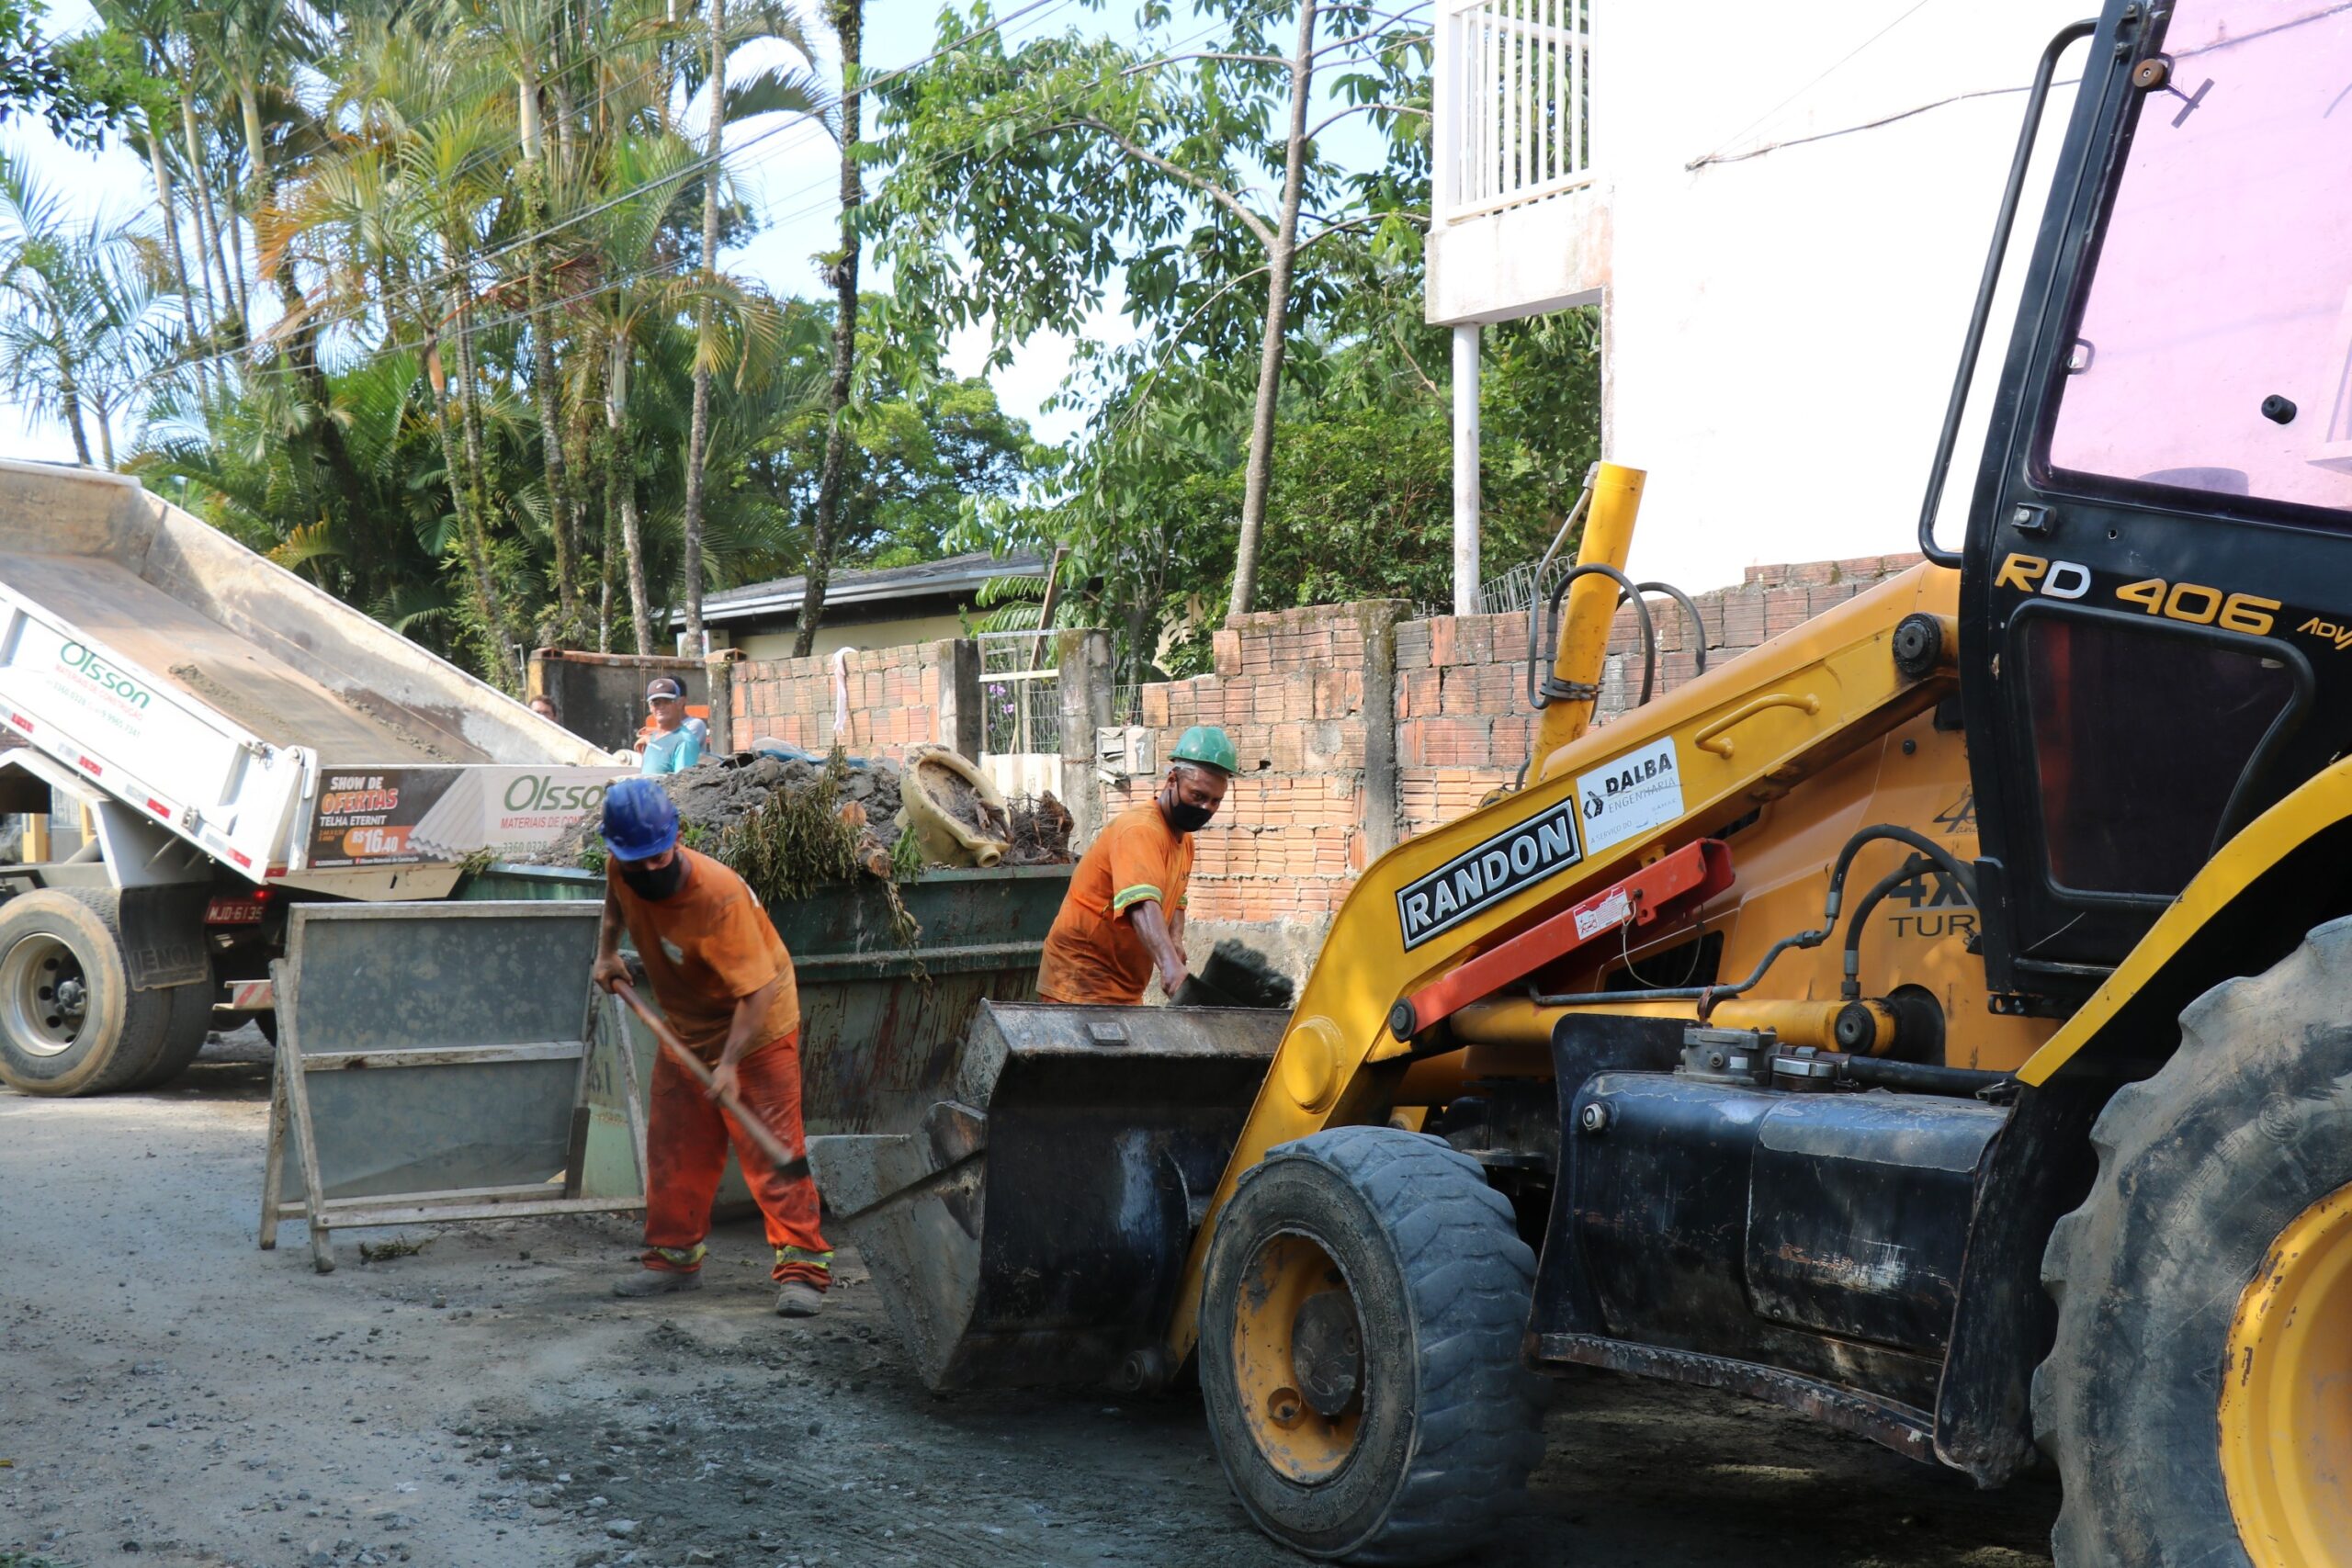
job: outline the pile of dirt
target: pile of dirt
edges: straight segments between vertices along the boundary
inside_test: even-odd
[[[693,846],[712,851],[724,832],[759,813],[776,791],[799,792],[820,786],[825,772],[824,760],[744,753],[707,760],[684,772],[659,777],[679,812],[683,837]],[[839,809],[887,834],[900,807],[901,771],[888,759],[875,759],[846,770],[838,795]],[[592,817],[537,857],[542,864],[574,865],[601,863],[600,820]]]
[[[825,772],[824,761],[757,755],[747,760],[729,758],[708,761],[664,778],[684,826],[715,835],[758,811],[775,789],[799,791],[818,786]],[[875,759],[864,765],[849,767],[838,797],[842,806],[857,805],[867,822],[886,829],[900,809],[901,773],[897,764],[886,759]]]

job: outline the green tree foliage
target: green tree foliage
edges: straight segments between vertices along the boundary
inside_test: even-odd
[[[964,519],[978,504],[1012,504],[1052,469],[1057,456],[1034,440],[1025,423],[1004,413],[986,379],[944,374],[934,353],[910,354],[905,340],[890,349],[873,324],[870,304],[858,337],[855,375],[861,399],[842,415],[837,554],[844,564],[868,567],[910,565],[962,548]],[[767,491],[804,535],[813,535],[823,506],[823,475],[834,423],[829,404],[811,398],[763,441],[746,466],[747,481]],[[786,356],[792,376],[809,385],[830,381],[838,308],[830,300],[786,306]]]
[[[1080,28],[1009,45],[986,6],[948,7],[931,52],[904,71],[847,70],[840,92],[814,73],[807,32],[864,36],[854,0],[800,16],[781,0],[471,0],[329,7],[300,0],[93,0],[100,25],[49,50],[35,77],[9,77],[9,39],[37,39],[37,12],[0,0],[0,105],[87,142],[103,133],[148,163],[154,208],[134,224],[87,218],[0,161],[0,368],[8,395],[62,421],[95,462],[130,431],[123,467],[285,565],[495,680],[513,682],[517,650],[537,642],[663,649],[695,591],[812,569],[819,533],[841,565],[897,565],[977,547],[1060,552],[1052,620],[1111,626],[1127,671],[1197,669],[1228,609],[1388,593],[1433,604],[1447,597],[1451,500],[1446,334],[1421,322],[1430,51],[1424,13],[1293,0],[1218,0],[1182,15],[1147,0],[1133,44]],[[1486,559],[1498,572],[1543,548],[1597,451],[1598,362],[1589,315],[1574,312],[1489,330],[1484,381]],[[816,263],[826,299],[783,299],[713,264],[762,220],[712,155],[712,113],[737,130],[780,113],[817,119],[839,137],[844,233]],[[950,374],[943,344],[977,332],[992,370],[1045,332],[1081,339],[1061,400],[1086,419],[1067,452],[1044,449],[980,378]],[[1045,610],[1025,587],[987,608],[1008,624]],[[1117,300],[1130,331],[1087,342],[1097,310]],[[880,292],[858,297],[855,259],[870,249]],[[1163,41],[1206,23],[1207,43]]]
[[[1042,328],[1073,331],[1119,281],[1129,318],[1160,355],[1222,367],[1256,361],[1256,372],[1204,376],[1198,387],[1249,411],[1231,606],[1249,609],[1269,492],[1273,432],[1294,329],[1330,308],[1331,277],[1309,253],[1319,243],[1382,221],[1393,183],[1351,181],[1318,150],[1318,133],[1360,112],[1388,131],[1408,167],[1417,158],[1427,100],[1427,32],[1370,6],[1303,0],[1216,0],[1196,9],[1217,21],[1219,37],[1209,50],[1170,54],[1068,31],[1007,51],[983,8],[942,17],[940,59],[882,92],[887,175],[867,220],[894,272],[898,311],[955,327],[987,324],[998,360]],[[1094,369],[1107,384],[1150,373],[1134,351],[1103,355]],[[1310,124],[1317,72],[1328,72],[1349,107]],[[1147,38],[1169,22],[1168,7],[1150,0],[1140,17]]]
[[[1428,39],[1416,15],[1237,3],[1207,8],[1221,28],[1208,53],[1170,53],[1069,31],[1004,48],[982,7],[941,17],[942,60],[883,90],[887,173],[868,208],[868,228],[895,270],[889,320],[926,321],[935,333],[983,326],[1000,360],[1040,331],[1080,333],[1117,288],[1134,333],[1124,344],[1084,344],[1066,398],[1091,413],[1077,449],[1024,503],[982,506],[956,543],[1071,551],[1057,623],[1109,625],[1127,671],[1200,669],[1213,627],[1237,604],[1283,605],[1382,593],[1435,605],[1451,596],[1450,353],[1445,333],[1422,323],[1422,227],[1428,208]],[[1598,454],[1598,355],[1589,311],[1489,329],[1484,389],[1486,560],[1498,572],[1542,552]],[[1270,226],[1281,214],[1254,191],[1281,190],[1294,141],[1304,209],[1280,325],[1269,315]],[[1285,33],[1311,18],[1333,110],[1293,136]],[[1374,167],[1350,169],[1325,156],[1320,138],[1331,122],[1358,112],[1371,120],[1385,155]],[[1262,352],[1273,330],[1283,343],[1280,374],[1270,382]],[[1255,491],[1263,510],[1262,542],[1246,543]],[[1167,14],[1146,9],[1146,37]],[[1032,612],[1014,601],[997,618]]]
[[[76,145],[92,146],[101,143],[107,130],[120,124],[129,106],[149,85],[129,59],[87,45],[62,47],[42,35],[45,8],[38,0],[0,0],[0,126],[28,117],[43,121],[53,134]]]
[[[65,425],[84,463],[92,461],[91,432],[95,428],[98,457],[112,467],[114,423],[166,346],[158,320],[160,300],[137,254],[141,233],[137,226],[96,217],[85,221],[72,218],[61,195],[34,176],[19,158],[0,152],[0,382],[15,400]]]

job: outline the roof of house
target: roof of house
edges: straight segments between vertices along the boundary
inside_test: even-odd
[[[973,552],[899,568],[836,571],[831,578],[825,596],[827,610],[856,604],[886,604],[893,601],[971,593],[993,578],[1046,576],[1048,566],[1043,558],[1032,552],[1017,551],[1001,557],[983,552]],[[807,577],[796,576],[708,593],[704,600],[704,618],[707,623],[722,624],[797,614],[805,595]],[[673,615],[673,626],[684,626],[683,611]]]

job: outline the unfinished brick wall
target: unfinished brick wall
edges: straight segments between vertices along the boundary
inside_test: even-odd
[[[1402,830],[1408,837],[1464,815],[1494,788],[1515,779],[1532,747],[1535,720],[1526,697],[1528,617],[1524,613],[1413,621],[1396,628],[1397,791]],[[1749,568],[1743,583],[1693,596],[1704,626],[1709,662],[1728,660],[1918,562],[1915,554]],[[1622,607],[1613,625],[1598,705],[1602,725],[1636,705],[1642,679],[1642,647],[1635,612]],[[1670,600],[1654,596],[1649,603],[1658,639],[1657,694],[1670,691],[1696,674],[1695,640],[1686,615]]]
[[[1396,701],[1397,789],[1402,831],[1408,837],[1464,815],[1498,785],[1511,781],[1532,743],[1535,718],[1525,699],[1527,616],[1521,614],[1438,618],[1408,623],[1397,629]]]
[[[1517,615],[1404,620],[1408,606],[1392,600],[1238,616],[1215,636],[1212,673],[1141,688],[1144,769],[1122,775],[1113,761],[1096,799],[1104,818],[1150,796],[1178,737],[1193,724],[1222,725],[1236,744],[1242,768],[1217,818],[1197,837],[1189,941],[1197,960],[1220,935],[1241,935],[1302,976],[1356,874],[1396,840],[1460,817],[1521,772],[1536,723],[1525,698],[1528,617]],[[848,729],[837,739],[853,750],[893,754],[932,741],[978,756],[979,691],[975,644],[950,640],[848,655]],[[1893,556],[1749,569],[1745,582],[1696,598],[1712,662],[1734,657],[1917,563],[1917,556]],[[740,663],[732,671],[733,733],[741,746],[765,736],[816,751],[836,741],[831,659]],[[1634,705],[1641,680],[1640,640],[1632,609],[1620,610],[1609,646],[1600,705],[1603,724]],[[1694,634],[1671,601],[1654,599],[1661,693],[1687,681],[1696,669]],[[1067,716],[1065,782],[1102,777],[1086,740],[1093,713],[1083,702]],[[1107,643],[1096,672],[1107,683]]]
[[[1403,606],[1386,601],[1240,616],[1216,636],[1213,674],[1142,688],[1142,718],[1157,766],[1190,724],[1220,723],[1233,738],[1244,768],[1216,820],[1198,836],[1190,908],[1196,959],[1219,934],[1240,934],[1301,975],[1355,874],[1392,842],[1463,816],[1496,787],[1516,779],[1532,743],[1535,719],[1525,696],[1528,626],[1525,614],[1398,620]],[[1717,664],[1917,564],[1909,555],[1749,569],[1743,583],[1696,596],[1710,660]],[[1600,707],[1603,724],[1634,705],[1643,671],[1638,625],[1630,606],[1619,612],[1607,654]],[[1695,637],[1678,605],[1652,599],[1659,651],[1657,692],[1671,690],[1696,672]],[[1158,773],[1125,777],[1104,787],[1106,814],[1149,796]],[[1365,710],[1386,707],[1387,735]]]
[[[842,660],[849,727],[837,734],[834,660],[831,656],[741,663],[735,667],[732,684],[734,734],[742,747],[767,737],[809,751],[825,751],[838,741],[852,752],[897,755],[914,745],[955,741],[942,716],[954,705],[943,689],[952,690],[956,644],[950,640],[848,653]]]

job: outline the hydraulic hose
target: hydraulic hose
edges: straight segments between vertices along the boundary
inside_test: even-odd
[[[1898,887],[1929,869],[1931,864],[1925,857],[1915,854],[1907,858],[1904,864],[1873,886],[1858,904],[1847,924],[1840,991],[1842,1000],[1860,1000],[1859,963],[1860,942],[1868,919],[1880,902]]]
[[[1843,888],[1855,856],[1870,842],[1890,840],[1906,845],[1956,879],[1973,906],[1977,902],[1973,874],[1940,845],[1912,829],[1894,824],[1876,824],[1861,829],[1846,842],[1833,866],[1821,927],[1792,934],[1773,943],[1745,979],[1734,984],[1630,991],[1552,995],[1530,993],[1538,1006],[1595,1006],[1631,1000],[1691,1000],[1697,1002],[1697,1017],[1703,1023],[1716,1004],[1753,989],[1782,953],[1792,947],[1812,948],[1821,945],[1835,931],[1843,905]],[[1866,896],[1865,906],[1884,893],[1873,888],[1873,896]],[[1881,888],[1891,888],[1901,877],[1883,881]]]

